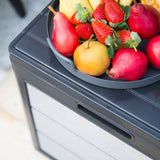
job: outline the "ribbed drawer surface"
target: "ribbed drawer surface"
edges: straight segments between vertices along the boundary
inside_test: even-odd
[[[80,137],[57,122],[50,119],[45,116],[39,112],[33,109],[32,108],[32,112],[33,114],[36,127],[37,130],[45,135],[50,138],[50,139],[63,146],[68,150],[69,150],[82,159],[87,160],[99,160],[97,159],[104,160],[114,160],[114,158],[98,148],[94,145],[88,142],[81,137]]]
[[[149,158],[140,152],[131,147],[117,138],[113,136],[93,123],[71,110],[47,95],[38,89],[28,84],[27,85],[29,98],[33,113],[34,121],[35,119],[36,128],[46,135],[52,139],[57,140],[61,144],[65,143],[65,147],[70,149],[81,157],[85,159],[99,160],[99,156],[101,160],[106,159],[107,155],[111,159],[127,160],[128,159],[133,160],[137,159],[145,160],[149,160]],[[128,156],[131,154],[133,156]]]
[[[60,144],[56,142],[53,140],[52,140],[41,133],[39,132],[37,132],[37,135],[38,137],[41,150],[43,151],[52,157],[59,160],[82,160],[82,159],[66,148]]]

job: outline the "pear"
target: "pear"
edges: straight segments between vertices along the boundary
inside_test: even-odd
[[[55,12],[53,8],[51,6],[47,7],[54,13],[53,24],[52,41],[52,43],[56,50],[61,54],[66,57],[70,57],[74,55],[73,54],[75,50],[80,44],[79,37],[76,32],[75,29],[75,28],[70,22],[70,21],[64,13],[60,12]]]
[[[159,17],[159,30],[160,28],[160,13],[157,9],[152,6],[147,4],[143,4],[147,10],[150,10],[153,14],[157,14],[155,15]]]
[[[111,61],[110,57],[107,54],[107,48],[105,45],[98,41],[89,40],[87,41],[86,41],[76,48],[76,49],[73,56],[74,63],[78,70],[86,74],[93,76],[99,76],[105,73],[108,68],[109,68]]]
[[[119,79],[127,81],[133,81],[138,80],[142,78],[146,72],[148,64],[148,60],[146,55],[142,52],[139,50],[135,51],[134,49],[124,48],[122,49],[121,49],[116,53],[114,58],[112,61],[112,66],[110,70],[107,70],[107,73],[110,78],[115,79]]]
[[[136,0],[134,0],[134,5],[132,5],[130,15],[128,19],[128,24],[131,31],[137,32],[139,36],[140,36],[142,40],[151,38],[152,37],[158,33],[159,29],[159,17],[149,9],[142,4],[140,3],[136,3]]]

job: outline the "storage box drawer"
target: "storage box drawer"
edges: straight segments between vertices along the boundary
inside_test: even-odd
[[[41,150],[48,154],[50,156],[56,159],[61,160],[82,160],[82,159],[69,150],[65,148],[65,147],[50,139],[44,135],[39,132],[37,132],[37,135],[38,137]]]
[[[61,130],[55,130],[55,127],[52,125],[56,122],[60,126],[67,131],[71,132],[74,136],[70,137],[69,142],[74,141],[73,137],[77,136],[82,139],[86,142],[99,149],[104,154],[111,155],[113,155],[109,157],[113,157],[120,160],[129,159],[134,160],[138,158],[139,159],[145,159],[145,160],[149,159],[148,157],[133,148],[112,135],[96,125],[70,109],[58,102],[49,96],[38,89],[37,89],[29,84],[27,84],[29,98],[31,107],[33,107],[33,116],[35,120],[37,129],[39,129],[48,136],[51,137],[57,134],[61,133]],[[129,154],[125,154],[126,152],[132,154],[132,157],[128,157]],[[55,137],[55,139],[63,139],[60,137]],[[42,119],[42,117],[44,117],[45,125]],[[42,112],[40,113],[44,115],[39,116],[37,115],[41,115],[38,112]],[[94,149],[90,151],[96,153]],[[37,110],[37,114],[34,114],[36,109]],[[81,147],[84,148],[83,144]],[[63,138],[66,138],[66,134],[65,137]],[[76,144],[79,145],[79,143]],[[49,123],[50,125],[47,124]]]
[[[94,145],[89,142],[88,142],[81,137],[80,137],[57,122],[50,119],[45,116],[39,112],[33,109],[32,110],[33,116],[34,118],[35,126],[38,132],[40,132],[51,139],[52,140],[59,144],[63,146],[68,150],[69,150],[79,157],[86,160],[99,160],[97,159],[104,160],[113,160],[114,158],[103,151]]]

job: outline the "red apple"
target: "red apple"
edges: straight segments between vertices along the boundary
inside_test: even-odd
[[[149,41],[146,47],[146,52],[149,62],[151,65],[152,66],[157,69],[160,69],[160,35],[156,35],[158,36],[155,36],[151,39]]]

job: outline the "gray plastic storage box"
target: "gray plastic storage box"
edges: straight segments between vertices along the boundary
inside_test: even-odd
[[[150,85],[133,89],[113,89],[94,85],[80,79],[69,72],[62,66],[52,52],[47,42],[47,24],[48,11],[47,6],[13,41],[10,45],[10,57],[15,74],[18,82],[31,132],[35,147],[52,158],[60,160],[107,160],[114,159],[123,160],[134,159],[132,160],[153,159],[160,160],[160,83],[159,81]],[[58,6],[56,0],[54,7]]]

